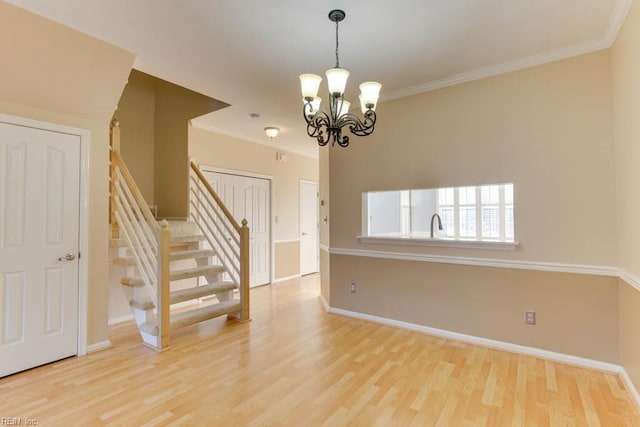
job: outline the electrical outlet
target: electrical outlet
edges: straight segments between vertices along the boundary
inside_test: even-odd
[[[357,286],[355,282],[352,282],[351,285],[351,291],[352,293],[356,293],[356,288]]]
[[[535,325],[536,323],[536,314],[534,310],[525,310],[525,322],[526,324]]]

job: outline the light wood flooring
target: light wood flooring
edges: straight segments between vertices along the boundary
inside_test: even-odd
[[[618,376],[453,341],[325,313],[320,301],[317,275],[252,290],[252,322],[241,324],[220,318],[173,332],[171,349],[160,354],[142,346],[135,325],[129,322],[110,328],[110,337],[115,347],[85,357],[68,359],[0,380],[0,417],[20,417],[24,426],[28,418],[41,426],[140,425],[255,426],[411,426],[519,426],[523,425],[594,426],[640,426],[640,417]]]

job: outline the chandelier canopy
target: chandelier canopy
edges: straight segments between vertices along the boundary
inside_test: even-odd
[[[307,132],[310,137],[316,138],[320,146],[324,146],[331,140],[333,146],[336,142],[341,147],[349,146],[349,136],[342,134],[342,128],[347,126],[350,132],[357,136],[366,136],[373,133],[376,120],[375,110],[379,97],[381,84],[377,82],[365,82],[360,85],[360,104],[364,120],[353,114],[349,113],[350,103],[344,99],[344,95],[349,72],[339,66],[339,52],[338,23],[345,19],[345,12],[341,10],[332,10],[327,17],[336,24],[336,66],[326,71],[327,82],[329,91],[329,113],[319,110],[322,99],[317,96],[322,77],[314,74],[303,74],[299,75],[303,99],[303,113],[307,126]]]

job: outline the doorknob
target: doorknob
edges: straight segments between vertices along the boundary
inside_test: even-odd
[[[67,253],[62,257],[58,258],[58,261],[71,261],[75,259],[76,257],[77,256],[73,253]]]
[[[300,233],[303,235],[301,236],[304,236],[309,235],[305,232]]]

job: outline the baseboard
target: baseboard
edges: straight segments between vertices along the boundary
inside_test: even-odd
[[[275,279],[272,284],[276,284],[285,281],[300,278],[301,276],[300,274],[296,274],[294,275],[288,276]]]
[[[320,293],[319,298],[326,312],[330,312],[330,307],[328,303],[322,294],[321,295]]]
[[[275,244],[294,243],[298,243],[300,242],[300,238],[296,238],[294,239],[290,239],[274,240],[273,243]]]
[[[87,354],[89,354],[108,349],[112,347],[113,346],[110,340],[107,340],[96,343],[87,346]]]
[[[108,326],[110,326],[118,324],[125,322],[134,320],[134,318],[133,314],[128,314],[130,315],[127,315],[111,319],[108,320]]]
[[[631,379],[627,374],[626,370],[622,369],[620,375],[627,389],[629,394],[639,410],[640,410],[640,394],[633,383]]]
[[[377,316],[340,309],[339,308],[329,307],[328,313],[331,313],[401,328],[420,332],[431,335],[506,351],[550,360],[572,365],[620,374],[624,371],[621,366],[614,364],[576,356],[501,341],[454,332]]]

